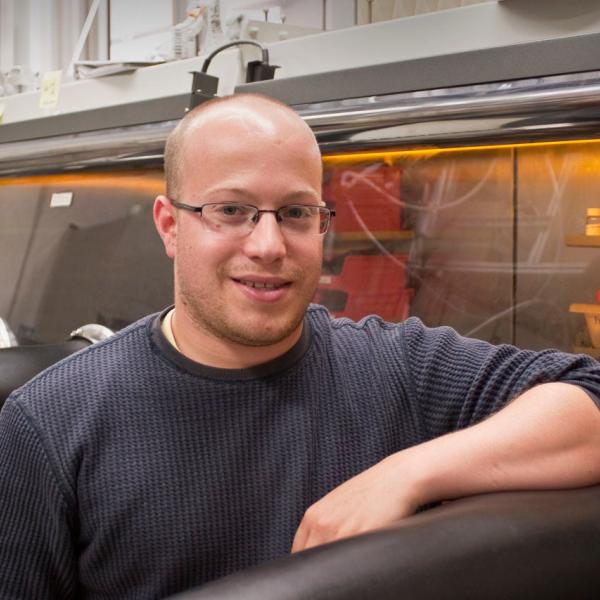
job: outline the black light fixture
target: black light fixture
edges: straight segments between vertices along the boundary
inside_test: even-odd
[[[190,97],[190,104],[186,110],[188,111],[205,101],[210,99],[216,95],[218,84],[218,78],[207,73],[208,68],[213,58],[222,51],[231,47],[242,45],[252,45],[257,47],[261,50],[262,56],[261,60],[248,61],[246,75],[246,83],[274,79],[275,70],[280,66],[269,64],[269,57],[268,50],[259,43],[252,40],[238,40],[223,45],[215,49],[205,60],[200,71],[192,71],[193,76],[192,89]]]
[[[186,112],[193,109],[200,104],[214,97],[217,91],[219,78],[200,71],[192,71],[193,78],[189,106],[186,108]]]

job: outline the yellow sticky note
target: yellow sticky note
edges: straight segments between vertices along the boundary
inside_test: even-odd
[[[56,71],[49,71],[44,74],[41,84],[41,92],[39,104],[39,108],[53,108],[57,107],[59,98],[62,73],[61,69]]]

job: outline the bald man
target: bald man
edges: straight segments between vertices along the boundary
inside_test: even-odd
[[[395,325],[372,316],[357,323],[332,319],[324,308],[309,304],[319,280],[323,237],[334,215],[321,201],[321,160],[311,129],[291,110],[270,99],[245,95],[211,101],[190,112],[170,135],[165,152],[167,194],[155,199],[155,225],[174,264],[175,303],[160,314],[149,316],[44,372],[11,396],[0,415],[0,597],[13,599],[162,598],[265,560],[388,525],[430,502],[495,490],[592,485],[600,481],[600,366],[590,358],[551,351],[535,353],[463,338],[448,328],[427,329],[416,317]]]

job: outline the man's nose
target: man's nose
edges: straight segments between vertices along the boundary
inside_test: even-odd
[[[258,259],[266,263],[270,263],[284,257],[287,253],[286,242],[280,226],[274,213],[266,212],[258,214],[258,220],[253,229],[244,240],[244,252],[251,258]]]

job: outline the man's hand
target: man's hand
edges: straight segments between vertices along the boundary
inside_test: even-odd
[[[409,479],[407,471],[403,467],[405,452],[401,452],[390,456],[367,470],[352,478],[330,492],[307,510],[296,534],[292,548],[292,552],[300,551],[311,547],[384,527],[414,513],[419,505],[415,486],[408,484]]]
[[[533,387],[489,419],[466,429],[448,434],[394,454],[339,486],[309,508],[306,512],[294,539],[292,552],[384,527],[414,513],[418,506],[434,501],[447,500],[482,493],[511,490],[581,487],[600,483],[600,412],[586,393],[576,386],[563,383],[550,383]]]

